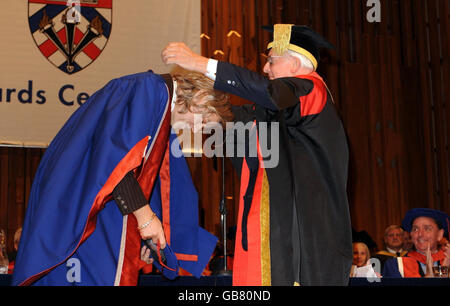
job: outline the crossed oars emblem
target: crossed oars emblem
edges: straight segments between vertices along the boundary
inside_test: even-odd
[[[103,34],[102,22],[99,15],[92,19],[80,42],[77,44],[74,43],[76,25],[80,23],[74,18],[68,18],[68,14],[71,14],[68,8],[62,17],[62,22],[65,26],[67,41],[64,45],[54,29],[54,24],[47,14],[45,10],[43,12],[43,16],[39,24],[40,31],[45,34],[47,38],[51,40],[63,54],[67,60],[67,69],[70,73],[74,71],[74,61],[78,54],[83,51],[86,46]]]

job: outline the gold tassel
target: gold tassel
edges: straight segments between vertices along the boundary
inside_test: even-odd
[[[272,46],[274,55],[279,56],[281,56],[288,50],[290,43],[292,26],[294,25],[290,24],[275,24],[274,27],[274,40]]]

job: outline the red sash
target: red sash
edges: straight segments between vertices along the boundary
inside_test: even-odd
[[[315,72],[308,75],[300,75],[296,78],[307,79],[313,82],[314,86],[312,92],[305,96],[300,97],[301,107],[301,115],[302,117],[306,116],[319,114],[323,109],[327,101],[327,91],[325,83],[321,77]]]

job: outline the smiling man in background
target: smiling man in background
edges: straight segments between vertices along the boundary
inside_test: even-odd
[[[441,211],[425,208],[416,208],[407,212],[402,223],[402,228],[410,233],[415,250],[410,252],[404,257],[398,257],[387,261],[382,273],[383,277],[419,277],[432,276],[431,266],[450,266],[450,245],[444,237],[448,238],[449,218],[447,214]]]

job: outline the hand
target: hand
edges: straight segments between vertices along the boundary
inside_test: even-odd
[[[138,224],[138,228],[139,228],[151,220],[150,224],[139,230],[142,240],[152,239],[153,243],[157,244],[158,240],[159,241],[161,249],[164,249],[166,245],[166,239],[165,241],[164,231],[161,223],[157,216],[152,212],[149,205],[145,205],[132,213],[136,218]]]
[[[161,54],[162,60],[165,64],[176,64],[187,70],[195,71],[201,73],[206,73],[207,71],[208,58],[202,56],[194,52],[185,44],[181,42],[171,42],[164,48]]]
[[[431,252],[430,248],[430,244],[429,242],[426,254],[427,255],[426,264],[426,273],[425,277],[430,278],[434,277],[433,268],[433,261]]]
[[[144,245],[141,249],[141,260],[143,261],[147,264],[152,264],[154,260],[152,259],[154,258],[150,257],[150,249],[148,248]]]
[[[153,219],[150,224],[146,227],[140,230],[140,235],[143,240],[152,239],[153,242],[156,246],[158,242],[159,241],[161,249],[164,249],[166,246],[166,241],[163,228],[161,223],[157,216],[154,216]]]

